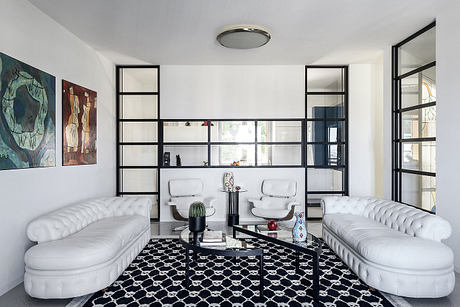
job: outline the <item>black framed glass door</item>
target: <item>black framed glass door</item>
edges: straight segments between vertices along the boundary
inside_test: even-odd
[[[305,112],[306,130],[305,166],[306,170],[305,182],[306,204],[306,215],[308,220],[317,220],[321,219],[320,201],[322,197],[330,195],[348,195],[348,66],[305,66],[305,73],[306,85],[305,102],[306,108]]]

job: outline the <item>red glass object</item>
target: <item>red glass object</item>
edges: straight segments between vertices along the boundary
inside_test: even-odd
[[[275,220],[270,220],[267,224],[268,229],[272,231],[276,230],[278,226]]]

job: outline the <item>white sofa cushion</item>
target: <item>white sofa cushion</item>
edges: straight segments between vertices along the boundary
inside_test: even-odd
[[[117,254],[149,227],[150,220],[147,217],[138,215],[127,215],[103,219],[87,226],[80,231],[69,236],[64,239],[45,242],[34,246],[27,251],[25,255],[25,262],[27,267],[39,270],[62,270],[83,269],[106,262],[117,256]]]
[[[347,214],[329,214],[324,217],[323,222],[328,228],[332,232],[338,236],[349,246],[363,257],[368,260],[375,263],[395,268],[413,270],[423,270],[444,269],[452,266],[453,258],[453,254],[450,248],[443,244],[437,241],[419,238],[411,236],[383,225],[377,222],[364,217]]]

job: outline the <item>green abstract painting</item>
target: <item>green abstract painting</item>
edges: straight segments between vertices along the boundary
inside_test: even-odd
[[[0,170],[55,166],[56,148],[55,142],[56,138],[55,125],[55,77],[4,54],[0,52]]]

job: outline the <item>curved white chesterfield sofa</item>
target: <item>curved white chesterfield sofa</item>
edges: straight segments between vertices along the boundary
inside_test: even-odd
[[[440,241],[449,237],[451,233],[451,226],[447,221],[439,217],[406,205],[390,201],[372,198],[338,197],[327,197],[322,200],[323,218],[323,239],[358,276],[362,280],[370,286],[383,291],[401,296],[423,298],[434,298],[448,295],[453,291],[455,283],[454,267],[453,263],[454,259],[452,250]]]
[[[26,291],[30,296],[38,298],[66,298],[84,295],[103,289],[113,283],[145,246],[150,238],[150,216],[151,200],[147,198],[126,198],[113,197],[92,200],[69,206],[40,217],[32,221],[27,228],[27,235],[30,240],[39,242],[25,253],[25,265],[24,286]]]

